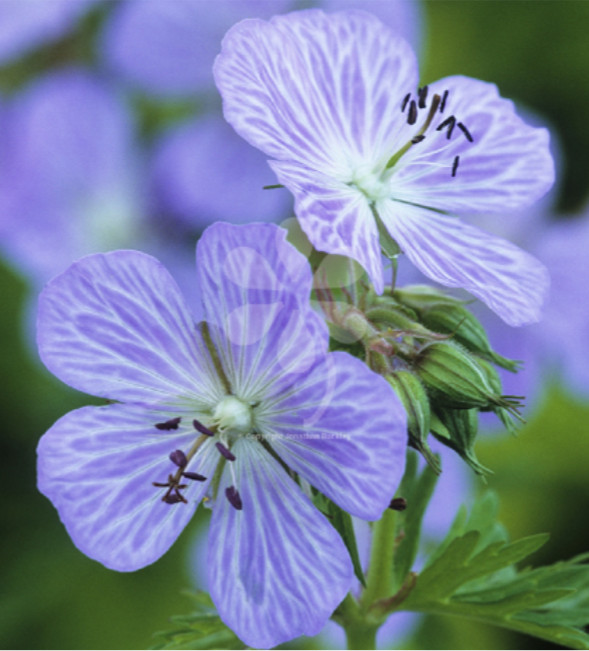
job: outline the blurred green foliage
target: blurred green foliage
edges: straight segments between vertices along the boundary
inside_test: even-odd
[[[190,608],[180,591],[195,586],[195,562],[190,553],[200,522],[194,522],[162,561],[137,573],[121,574],[107,570],[80,553],[71,542],[51,504],[35,488],[35,448],[40,435],[61,415],[92,400],[60,384],[41,367],[26,336],[25,319],[31,297],[24,281],[3,265],[0,270],[1,419],[0,464],[3,489],[0,493],[1,525],[0,648],[143,648],[153,645],[152,633],[168,626],[169,616],[184,614]],[[424,82],[452,74],[465,74],[496,82],[502,92],[547,119],[561,144],[563,157],[558,205],[562,211],[577,210],[588,200],[589,132],[586,122],[589,103],[589,50],[586,39],[589,26],[589,1],[431,0],[423,4],[426,26]],[[495,471],[488,482],[501,498],[501,517],[513,539],[549,530],[552,539],[535,558],[536,563],[548,563],[586,551],[589,529],[588,435],[589,405],[571,400],[554,383],[537,414],[517,439],[503,435],[486,439],[476,448],[480,460]],[[533,639],[456,619],[431,617],[402,648],[482,649],[497,648],[556,648]],[[14,87],[24,77],[72,60],[90,60],[89,43],[71,36],[0,73],[0,87],[5,91]],[[101,21],[100,11],[90,14],[88,21]],[[81,28],[94,29],[94,22]]]

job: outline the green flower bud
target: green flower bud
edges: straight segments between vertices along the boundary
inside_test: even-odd
[[[502,357],[493,351],[484,328],[477,318],[463,305],[440,302],[423,312],[422,321],[427,327],[438,332],[452,334],[455,340],[471,351],[484,357],[510,371],[516,372],[518,368],[518,362]]]
[[[510,405],[509,407],[496,406],[491,409],[501,421],[505,428],[512,434],[517,434],[519,424],[525,423],[525,421],[519,414],[517,410],[521,405],[522,396],[502,396],[505,400],[509,401]],[[499,394],[502,392],[502,384],[496,369],[487,361],[482,359],[477,359],[476,363],[486,375],[487,380],[494,391]]]
[[[485,373],[470,354],[452,342],[435,342],[424,347],[419,354],[414,366],[415,370],[436,402],[445,408],[464,409],[476,408],[492,410],[496,406],[500,407],[513,408],[512,403],[493,389],[488,380]]]
[[[419,378],[409,370],[398,370],[385,377],[402,401],[408,416],[408,427],[411,445],[420,451],[432,468],[439,474],[441,470],[439,460],[433,453],[427,443],[427,438],[430,431],[430,407],[429,398]]]
[[[474,445],[478,431],[478,409],[451,409],[437,408],[431,419],[432,433],[444,444],[453,449],[464,459],[477,474],[484,475],[492,472],[479,462],[474,451]]]

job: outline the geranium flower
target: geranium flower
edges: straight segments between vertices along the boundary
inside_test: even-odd
[[[379,518],[400,482],[405,458],[406,418],[399,401],[383,378],[346,353],[327,353],[328,335],[324,322],[308,307],[312,276],[305,258],[285,241],[285,232],[273,225],[232,226],[218,223],[207,230],[197,245],[198,277],[207,321],[195,326],[174,280],[154,258],[138,252],[123,251],[87,256],[48,284],[40,299],[38,339],[41,357],[50,370],[73,387],[118,402],[100,407],[87,407],[68,413],[43,436],[38,448],[39,489],[52,500],[75,544],[87,555],[118,571],[135,570],[157,560],[171,545],[192,517],[200,500],[208,499],[213,509],[208,552],[209,590],[222,618],[249,646],[270,647],[301,634],[316,635],[354,582],[348,552],[337,532],[310,501],[309,483],[351,514],[367,519]]]
[[[237,24],[227,34],[213,71],[223,99],[225,116],[239,134],[274,160],[269,161],[279,180],[295,195],[295,211],[312,244],[319,250],[352,257],[366,269],[378,293],[384,291],[380,237],[391,237],[422,272],[442,285],[464,288],[485,302],[509,324],[519,325],[537,320],[548,283],[547,271],[538,261],[515,246],[458,220],[454,214],[514,210],[533,202],[550,188],[554,175],[547,130],[529,127],[517,116],[512,103],[500,97],[495,85],[456,75],[419,88],[416,58],[408,44],[375,18],[365,12],[347,11],[328,15],[316,9],[275,17],[271,21],[249,20]]]

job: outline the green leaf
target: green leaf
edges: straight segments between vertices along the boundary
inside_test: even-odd
[[[204,592],[186,592],[185,594],[193,601],[194,611],[188,615],[170,617],[171,626],[168,630],[155,633],[157,640],[152,649],[196,649],[200,650],[211,649],[246,649],[247,647],[221,620],[217,613],[209,595]]]
[[[411,590],[403,601],[398,602],[398,609],[469,618],[532,635],[570,648],[589,649],[589,635],[583,630],[589,622],[589,554],[546,567],[517,569],[516,564],[529,556],[542,546],[549,537],[543,533],[508,543],[505,531],[496,521],[498,502],[494,494],[488,493],[477,501],[468,517],[464,508],[460,511],[447,537],[419,575],[410,575],[413,581]]]

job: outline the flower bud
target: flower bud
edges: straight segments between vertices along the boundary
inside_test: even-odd
[[[518,365],[516,361],[502,357],[493,351],[484,328],[477,318],[465,307],[460,304],[454,304],[440,301],[424,311],[421,315],[422,324],[436,332],[452,334],[455,341],[461,344],[474,353],[482,356],[502,367],[513,372],[517,371]]]
[[[478,409],[451,409],[437,408],[431,420],[432,432],[441,442],[455,450],[471,467],[478,475],[488,475],[491,471],[479,462],[474,451],[474,445],[478,431]]]
[[[511,403],[498,393],[494,391],[483,371],[470,354],[452,342],[436,342],[426,346],[421,350],[414,366],[416,372],[425,385],[432,398],[441,406],[446,408],[461,409],[477,408],[482,409],[492,409],[496,406],[510,407]]]
[[[409,370],[398,370],[385,377],[401,400],[407,413],[408,421],[408,427],[411,445],[421,452],[429,464],[438,474],[441,470],[439,460],[432,452],[427,443],[427,437],[430,431],[430,407],[429,398],[419,378]]]

